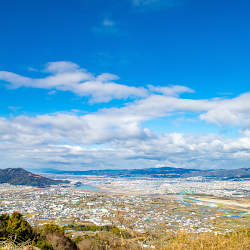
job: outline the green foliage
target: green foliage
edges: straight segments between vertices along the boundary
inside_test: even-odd
[[[52,244],[46,240],[46,236],[51,233],[57,232],[61,234],[62,235],[64,235],[64,231],[63,228],[57,225],[53,224],[44,224],[43,227],[38,230],[37,234],[36,247],[37,247],[42,250],[53,250]]]
[[[118,228],[112,228],[111,231],[113,234],[120,236],[121,232]]]
[[[84,239],[80,236],[76,236],[78,237],[74,238],[74,241],[76,244],[83,240]]]
[[[1,224],[0,231],[0,238],[4,240],[4,239],[11,238],[13,241],[18,243],[28,241],[26,240],[32,239],[33,241],[34,236],[32,228],[29,224],[23,217],[20,213],[16,212],[14,212],[11,216],[4,214],[0,216],[0,226]]]
[[[42,237],[41,236],[37,242],[36,242],[35,246],[42,250],[53,250],[53,249],[52,245],[48,242]]]
[[[0,239],[4,239],[8,238],[8,234],[6,230],[7,228],[9,217],[9,215],[7,214],[3,214],[1,215],[0,216]]]
[[[79,225],[73,226],[75,225],[71,225],[67,227],[70,228],[74,230],[81,231],[92,231],[94,232],[99,231],[103,232],[102,231],[110,232],[120,237],[122,234],[122,237],[127,238],[131,238],[131,235],[126,231],[122,231],[118,228],[113,226],[105,225],[106,226],[89,225]]]
[[[53,224],[45,224],[42,229],[42,234],[45,235],[48,233],[58,232],[62,234],[64,234],[64,229],[61,227],[57,225]]]
[[[43,226],[42,230],[37,231],[32,229],[32,228],[29,224],[23,217],[19,212],[15,212],[11,215],[5,214],[0,215],[0,241],[6,242],[4,241],[11,240],[15,244],[26,242],[31,242],[41,250],[53,250],[52,246],[46,239],[46,234],[56,232],[61,233],[59,234],[64,235],[64,231],[62,227],[52,224],[48,224]]]
[[[103,226],[91,225],[71,225],[67,227],[69,228],[80,231],[94,231],[92,232],[99,231],[105,231],[110,232],[110,231],[114,233],[119,233],[120,235],[120,230],[116,227],[111,226],[107,225]]]
[[[126,230],[121,230],[117,227],[111,226],[81,225],[73,225],[65,227],[75,230],[90,231],[100,231],[96,234],[85,232],[84,236],[75,238],[73,241],[65,236],[63,227],[52,224],[44,225],[40,230],[38,227],[36,232],[23,218],[21,214],[15,212],[11,215],[5,214],[0,215],[0,249],[23,249],[28,246],[30,247],[35,246],[42,250],[62,249],[77,249],[76,244],[82,247],[81,249],[140,249],[138,243],[147,241],[152,243],[157,249],[177,249],[182,250],[205,249],[218,249],[216,250],[233,249],[242,250],[249,249],[250,241],[250,228],[238,228],[238,230],[233,232],[224,234],[204,233],[195,234],[191,233],[180,232],[176,234],[172,233],[147,232],[147,234],[137,235],[130,233]]]

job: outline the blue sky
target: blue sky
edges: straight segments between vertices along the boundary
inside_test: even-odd
[[[249,91],[250,47],[250,2],[246,0],[199,1],[195,0],[122,0],[118,1],[80,0],[65,1],[61,0],[14,0],[1,2],[0,12],[0,88],[1,98],[0,121],[0,155],[3,160],[0,167],[52,168],[73,169],[134,168],[165,166],[196,168],[236,168],[249,166],[250,158],[250,95]]]

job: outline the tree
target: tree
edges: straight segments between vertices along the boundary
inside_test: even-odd
[[[34,236],[32,228],[29,224],[23,217],[20,213],[16,212],[12,212],[14,213],[10,216],[6,215],[5,214],[1,216],[1,225],[3,225],[3,237],[7,238],[11,238],[17,243],[26,241],[30,239],[33,239]]]

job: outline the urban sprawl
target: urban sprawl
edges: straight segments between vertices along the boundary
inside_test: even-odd
[[[55,223],[61,225],[68,225],[74,223],[88,222],[97,225],[114,225],[121,228],[131,228],[141,233],[160,228],[171,231],[182,230],[193,232],[208,232],[212,231],[219,232],[223,229],[223,231],[229,231],[236,227],[244,225],[249,222],[250,210],[249,198],[250,188],[250,181],[207,181],[201,178],[171,179],[149,179],[86,177],[75,178],[71,177],[71,185],[67,186],[54,186],[46,188],[39,188],[23,186],[14,186],[7,184],[0,184],[0,213],[11,213],[15,211],[21,212],[32,225],[39,225],[47,223]],[[73,183],[80,181],[86,186],[75,187]],[[99,191],[86,190],[92,185],[99,188]],[[230,228],[226,226],[230,224]]]

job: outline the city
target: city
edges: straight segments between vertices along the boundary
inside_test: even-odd
[[[40,225],[48,223],[54,223],[60,225],[80,224],[86,222],[101,226],[106,225],[113,225],[123,228],[131,228],[138,232],[144,233],[151,230],[167,230],[172,232],[182,230],[190,232],[210,232],[231,231],[237,227],[249,225],[250,213],[250,201],[249,199],[250,181],[212,181],[208,182],[197,179],[177,180],[172,179],[156,180],[147,180],[109,179],[104,181],[100,178],[91,177],[86,180],[87,184],[97,185],[104,188],[99,192],[81,189],[81,187],[69,186],[54,186],[46,188],[39,188],[23,186],[12,186],[8,184],[0,184],[0,213],[11,213],[15,211],[22,213],[31,225]],[[122,217],[122,222],[118,219]]]

